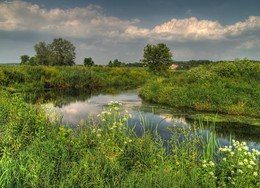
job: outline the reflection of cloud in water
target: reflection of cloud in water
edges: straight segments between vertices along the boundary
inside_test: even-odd
[[[141,104],[141,100],[138,96],[136,91],[128,91],[130,92],[125,92],[121,94],[113,95],[105,95],[101,94],[97,96],[93,96],[85,101],[80,101],[68,104],[61,107],[62,108],[54,107],[52,103],[44,105],[46,106],[50,109],[54,110],[59,113],[61,113],[63,117],[62,120],[63,123],[67,123],[73,125],[77,125],[81,122],[80,121],[88,119],[89,116],[96,116],[102,112],[107,104],[112,101],[117,101],[123,104],[123,109],[129,110],[129,111],[135,106],[140,106]],[[51,111],[49,110],[45,110],[49,113]]]
[[[127,110],[132,114],[131,123],[137,125],[136,129],[142,131],[141,127],[140,118],[140,113],[147,120],[146,124],[152,124],[155,128],[158,124],[158,131],[164,139],[170,139],[172,134],[169,129],[173,131],[175,127],[176,128],[189,128],[192,126],[182,117],[175,117],[166,110],[166,108],[156,107],[159,112],[158,114],[154,114],[152,109],[149,105],[147,106],[143,105],[141,100],[138,95],[136,91],[124,91],[124,93],[114,95],[106,94],[108,95],[102,94],[88,98],[84,101],[78,101],[69,103],[60,107],[56,107],[51,103],[43,105],[47,113],[50,114],[50,120],[58,117],[62,117],[62,123],[74,126],[79,125],[82,120],[84,121],[88,119],[89,116],[95,117],[102,112],[105,106],[111,101],[117,101],[123,104],[123,110]],[[229,135],[225,133],[219,132],[217,136],[222,145],[229,145]],[[245,140],[240,138],[237,138],[242,141],[247,141],[250,148],[254,147],[255,148],[260,150],[260,146],[259,142],[256,143],[249,139]],[[145,110],[140,110],[145,106]],[[238,132],[235,134],[234,132],[235,139]],[[206,132],[210,131],[205,129],[205,133]],[[241,132],[244,133],[245,131]]]
[[[174,117],[171,115],[165,114],[161,114],[158,116],[168,122],[175,122],[179,123],[188,124],[185,118],[181,117]]]

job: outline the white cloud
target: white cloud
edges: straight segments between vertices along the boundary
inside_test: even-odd
[[[82,8],[78,7],[66,9],[48,9],[43,6],[30,3],[20,0],[21,1],[0,2],[0,32],[3,34],[0,36],[2,52],[0,56],[6,56],[6,52],[18,45],[18,40],[27,34],[25,40],[28,46],[33,46],[40,36],[43,39],[50,39],[58,36],[72,39],[76,42],[77,52],[77,58],[82,59],[87,53],[92,56],[98,61],[107,63],[107,59],[125,57],[136,62],[136,58],[141,58],[143,47],[148,43],[164,42],[172,48],[174,56],[178,59],[196,59],[197,56],[200,59],[212,59],[215,55],[215,59],[226,57],[239,57],[240,54],[245,55],[249,54],[250,57],[259,57],[260,39],[260,16],[251,16],[246,19],[230,25],[223,25],[219,22],[214,20],[202,20],[195,17],[180,19],[173,19],[161,24],[156,25],[152,28],[139,27],[142,23],[139,19],[125,20],[112,16],[107,16],[101,6],[91,5]],[[185,11],[185,16],[191,16],[192,10]],[[25,49],[21,46],[20,54],[26,53]],[[27,33],[35,34],[35,38],[31,39],[33,37]],[[31,40],[27,41],[29,36]],[[7,48],[8,44],[11,47]]]
[[[24,1],[14,1],[8,2],[0,3],[0,29],[7,31],[33,31],[47,33],[64,36],[83,38],[100,37],[124,40],[136,38],[143,38],[153,40],[175,40],[179,41],[200,40],[214,40],[225,39],[231,36],[239,36],[248,31],[255,31],[260,29],[260,17],[252,16],[242,22],[238,22],[232,25],[224,26],[217,21],[205,20],[199,20],[195,17],[180,19],[173,19],[165,23],[156,26],[152,29],[140,28],[135,25],[141,21],[137,19],[131,20],[122,20],[116,17],[106,15],[101,7],[93,5],[83,8],[57,9],[46,9],[36,4],[32,4]],[[191,12],[189,9],[187,12]]]
[[[231,36],[233,37],[242,35],[243,33],[250,32],[251,36],[255,34],[255,37],[257,37],[258,33],[252,33],[252,31],[259,31],[260,27],[260,17],[252,16],[243,22],[238,22],[233,25],[223,26],[217,21],[203,20],[199,20],[194,17],[183,19],[173,19],[170,21],[157,26],[150,30],[144,29],[139,29],[135,27],[131,29],[126,31],[127,34],[131,34],[137,37],[148,36],[153,38],[157,38],[161,40],[175,40],[179,41],[202,40],[221,40],[226,39]]]
[[[138,22],[138,20],[128,21],[124,21],[112,16],[106,16],[103,11],[101,7],[93,5],[84,8],[58,9],[45,9],[37,5],[22,1],[14,1],[7,3],[0,3],[0,29],[8,31],[30,31],[37,31],[58,34],[68,36],[79,37],[102,36],[115,37],[119,34],[123,32],[128,26],[134,23]]]

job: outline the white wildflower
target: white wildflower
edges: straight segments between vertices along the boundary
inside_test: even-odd
[[[210,166],[214,167],[215,165],[211,160],[209,163]]]

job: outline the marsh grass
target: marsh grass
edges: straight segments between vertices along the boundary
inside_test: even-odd
[[[50,122],[43,110],[24,102],[19,96],[9,94],[1,91],[0,96],[0,181],[0,187],[193,187],[240,187],[259,187],[259,152],[255,150],[249,151],[245,144],[233,141],[233,146],[221,148],[215,139],[215,132],[200,131],[196,126],[189,128],[179,128],[175,131],[171,140],[167,141],[170,146],[171,153],[164,146],[164,140],[149,126],[150,122],[146,121],[144,116],[140,118],[144,126],[142,135],[137,136],[133,127],[128,125],[128,119],[131,115],[121,110],[120,103],[111,102],[97,118],[91,118],[85,122],[81,122],[76,128],[72,129],[63,125],[58,121]]]

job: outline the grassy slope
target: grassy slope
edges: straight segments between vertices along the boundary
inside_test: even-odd
[[[248,61],[241,61],[237,62],[226,62],[201,66],[192,69],[188,71],[177,72],[172,72],[169,78],[156,78],[147,83],[140,91],[140,96],[149,101],[179,107],[187,107],[202,111],[209,111],[240,115],[248,115],[260,117],[260,65],[256,63],[252,63]]]

